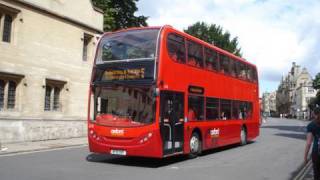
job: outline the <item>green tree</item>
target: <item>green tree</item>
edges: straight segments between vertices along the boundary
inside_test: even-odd
[[[134,14],[138,9],[136,5],[137,0],[93,0],[93,4],[104,11],[104,31],[113,31],[121,29],[126,28],[132,27],[147,26],[147,25],[146,21],[148,17],[142,16],[135,16]]]
[[[318,73],[315,77],[315,79],[313,81],[313,85],[314,89],[318,90],[317,91],[317,94],[315,100],[314,99],[315,105],[316,103],[319,107],[320,105],[320,73]]]
[[[220,25],[212,24],[209,25],[203,22],[198,22],[183,30],[185,32],[202,40],[212,44],[236,55],[242,57],[241,50],[242,49],[238,47],[238,38],[236,37],[232,39],[231,40],[231,35],[228,31],[224,31],[222,27]]]
[[[313,81],[313,87],[318,90],[320,89],[320,73],[318,73],[315,77],[315,79]]]

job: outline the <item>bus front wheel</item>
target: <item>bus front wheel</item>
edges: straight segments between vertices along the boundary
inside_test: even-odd
[[[201,152],[201,141],[199,136],[198,133],[195,132],[191,134],[193,135],[191,136],[189,144],[190,148],[189,158],[194,158],[198,156]]]

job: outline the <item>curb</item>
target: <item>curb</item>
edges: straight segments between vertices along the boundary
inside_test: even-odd
[[[35,149],[25,150],[18,151],[6,152],[5,150],[9,149],[7,148],[4,150],[0,150],[0,157],[2,156],[18,154],[23,154],[28,153],[39,152],[51,150],[56,150],[75,147],[81,147],[89,145],[85,143],[84,144],[68,145],[66,145],[58,147],[53,147],[55,148],[49,147],[39,148]]]
[[[307,163],[299,172],[293,179],[294,180],[303,180],[312,168],[312,163],[310,159]]]

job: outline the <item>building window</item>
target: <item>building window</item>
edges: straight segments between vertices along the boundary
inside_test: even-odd
[[[308,87],[308,93],[314,93],[314,89],[312,87]]]
[[[19,9],[17,9],[1,4],[0,5],[0,35],[1,41],[9,43],[12,42],[14,23],[17,14],[21,12]]]
[[[52,88],[50,86],[46,86],[45,97],[45,106],[44,110],[46,111],[50,111],[51,107],[50,109],[51,103],[51,101],[50,103],[51,99],[51,94]]]
[[[7,108],[9,109],[13,109],[15,108],[16,96],[16,89],[17,85],[16,82],[12,81],[9,81],[8,84],[8,93]]]
[[[53,105],[53,109],[54,111],[58,111],[60,108],[60,93],[61,89],[57,87],[55,87],[54,90],[54,94]]]
[[[2,38],[3,42],[11,42],[11,37],[12,25],[13,19],[11,15],[6,15],[8,14],[4,15],[3,30]]]
[[[5,82],[6,81],[0,80],[0,110],[4,109],[4,100],[5,86]]]
[[[17,88],[19,83],[24,76],[18,75],[9,74],[3,73],[0,72],[0,111],[7,110],[12,110],[16,109],[17,103]]]
[[[44,107],[44,111],[61,111],[62,109],[61,95],[61,91],[66,83],[67,82],[62,81],[50,80],[47,79],[46,81],[45,92]]]
[[[87,61],[88,59],[89,45],[91,40],[93,36],[85,33],[83,37],[83,61]]]

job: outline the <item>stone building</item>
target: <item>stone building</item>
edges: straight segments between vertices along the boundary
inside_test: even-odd
[[[88,90],[92,64],[97,38],[103,31],[103,12],[93,6],[91,0],[72,1],[68,0],[0,0],[0,142],[18,142],[77,137],[86,135],[86,119]]]
[[[275,116],[277,114],[276,103],[276,92],[270,92],[272,93],[266,92],[264,94],[263,92],[262,99],[262,103],[263,111],[264,115],[271,116]]]
[[[306,68],[302,68],[294,62],[293,62],[291,70],[287,75],[283,77],[278,88],[276,96],[277,109],[279,113],[289,116],[305,119],[309,118],[310,111],[309,113],[308,105],[311,99],[316,96],[316,90],[312,86],[312,78]]]

